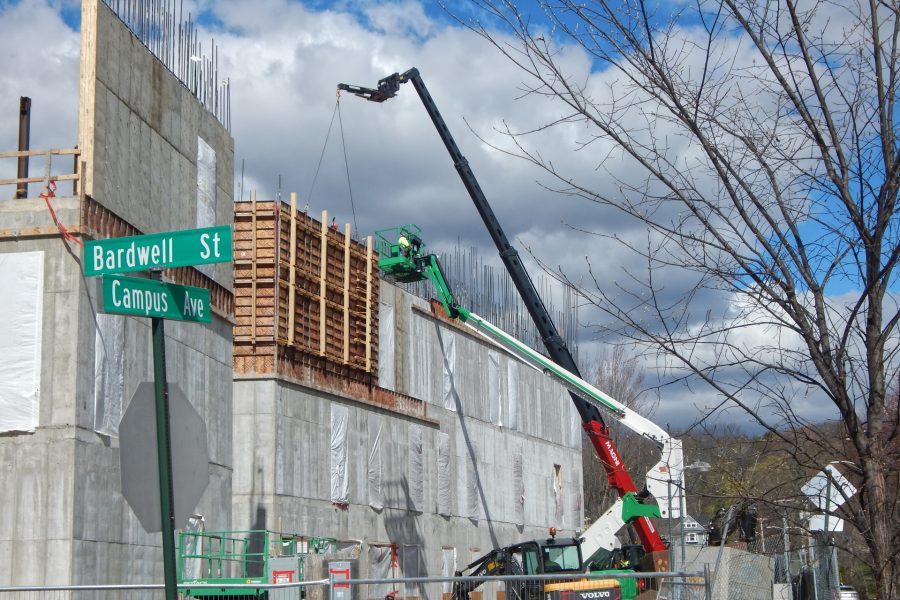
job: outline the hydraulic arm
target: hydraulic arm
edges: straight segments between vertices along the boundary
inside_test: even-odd
[[[465,157],[461,153],[417,69],[413,68],[401,74],[396,73],[381,80],[375,89],[339,83],[338,88],[375,102],[382,102],[395,96],[402,83],[411,82],[439,134],[464,185],[483,220],[516,287],[536,325],[553,363],[580,379],[578,368],[563,339],[560,335],[521,261],[516,250],[508,240]],[[570,394],[582,420],[583,427],[603,464],[609,483],[622,498],[638,491],[611,437],[611,433],[597,406],[586,400],[570,389]],[[658,481],[648,478],[647,487],[663,508],[662,516],[680,516],[680,502],[669,507],[671,481],[681,482],[681,463],[665,465]],[[666,549],[662,539],[648,517],[639,517],[633,525],[647,553]]]

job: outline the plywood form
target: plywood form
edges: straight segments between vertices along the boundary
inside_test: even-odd
[[[372,309],[378,305],[376,257],[369,246],[350,239],[349,225],[341,232],[328,226],[327,212],[323,212],[321,222],[296,209],[296,197],[292,195],[290,207],[278,201],[235,202],[235,370],[237,374],[272,374],[300,382],[328,388],[369,387],[377,384],[377,310]]]

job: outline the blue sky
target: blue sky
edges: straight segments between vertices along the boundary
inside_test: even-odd
[[[494,249],[412,87],[404,85],[397,98],[381,106],[344,95],[339,102],[344,146],[336,124],[326,147],[324,142],[335,107],[335,87],[339,82],[370,86],[390,73],[418,66],[462,152],[466,155],[500,221],[534,273],[538,271],[529,250],[551,269],[563,269],[575,282],[588,283],[591,272],[610,289],[627,284],[631,272],[641,272],[642,260],[605,236],[615,235],[636,245],[647,244],[646,229],[615,211],[575,198],[556,195],[542,187],[551,183],[541,172],[497,149],[511,147],[503,128],[526,130],[561,117],[566,111],[557,104],[521,93],[524,77],[484,40],[457,24],[435,2],[325,2],[190,0],[184,6],[200,16],[201,40],[217,40],[220,73],[231,80],[232,132],[235,139],[235,196],[255,189],[259,198],[275,198],[280,180],[282,197],[297,191],[314,215],[325,208],[340,222],[356,223],[363,234],[409,221],[420,225],[432,250],[460,245],[480,248],[489,264],[500,265]],[[0,80],[0,142],[4,149],[15,148],[15,116],[20,95],[33,97],[32,147],[68,147],[75,144],[79,41],[77,27],[80,3],[73,0],[0,1],[0,49],[6,66]],[[595,189],[615,189],[621,180],[636,180],[635,166],[603,142],[590,147],[594,153],[572,151],[592,133],[582,125],[574,124],[528,138],[528,142]],[[719,399],[703,387],[663,387],[657,414],[662,422],[687,425]],[[574,73],[600,86],[615,81],[615,74],[574,48],[565,48],[559,59]],[[693,315],[728,314],[734,298],[710,291],[699,297]],[[690,281],[681,272],[662,272],[662,289],[671,299],[682,297]],[[579,337],[586,357],[616,338],[597,339],[593,327],[584,327]],[[814,413],[819,399],[799,396],[800,411]],[[452,0],[452,8],[466,14],[474,9],[466,0]],[[657,360],[648,353],[645,362],[652,387]],[[597,155],[613,156],[614,164],[598,170]],[[600,322],[602,317],[587,311],[580,315],[585,324]],[[835,295],[847,293],[854,286],[846,281],[832,290]]]

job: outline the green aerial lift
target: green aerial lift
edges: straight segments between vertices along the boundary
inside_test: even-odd
[[[305,559],[307,555],[334,552],[336,548],[336,539],[321,537],[313,537],[262,530],[246,531],[183,531],[179,533],[178,550],[178,587],[184,597],[230,597],[236,600],[267,597],[267,590],[253,585],[304,581]],[[302,588],[296,594],[301,599],[305,593]]]

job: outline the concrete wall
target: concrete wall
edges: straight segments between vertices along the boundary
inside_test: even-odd
[[[583,519],[580,422],[565,391],[540,373],[522,366],[516,371],[507,355],[457,328],[428,315],[428,304],[383,281],[380,298],[392,308],[393,317],[381,322],[380,340],[396,339],[394,351],[381,353],[395,362],[397,390],[427,402],[426,417],[418,419],[274,379],[241,379],[234,382],[235,419],[234,524],[236,529],[267,528],[292,533],[361,541],[361,571],[366,574],[368,545],[418,546],[422,560],[417,575],[441,575],[442,553],[454,548],[457,569],[492,547],[545,536],[551,524],[563,533],[577,530]],[[331,503],[331,413],[335,406],[348,407],[348,441],[349,501],[346,507]],[[422,436],[422,496],[418,501],[410,441]],[[368,473],[379,430],[382,494],[373,489]],[[456,390],[452,408],[446,408],[444,361],[452,362],[452,389]],[[449,449],[449,473],[438,467],[441,443]],[[449,489],[449,506],[439,497],[442,485]],[[560,466],[561,489],[555,492],[556,464]],[[518,479],[513,465],[518,461],[524,469]],[[488,353],[496,352],[493,367]],[[452,336],[453,352],[446,346]]]
[[[82,276],[81,249],[58,236],[45,233],[0,237],[0,253],[43,252],[43,301],[38,425],[34,432],[0,432],[0,584],[122,583],[163,581],[159,533],[146,534],[120,493],[119,440],[114,428],[139,382],[153,380],[150,319],[100,315],[97,281]],[[144,233],[197,227],[197,139],[202,136],[215,151],[215,224],[231,223],[232,140],[225,131],[102,3],[92,0],[83,2],[79,148],[83,150],[87,195]],[[210,483],[196,510],[206,518],[207,529],[230,528],[232,455],[231,382],[232,362],[231,321],[215,313],[211,325],[166,322],[168,380],[178,384],[207,424]],[[0,221],[7,230],[40,227],[52,232],[55,228],[43,200],[33,198],[0,203]],[[101,384],[95,367],[100,322],[114,330],[121,341],[101,363],[104,377],[116,371],[121,374],[120,405],[103,393],[95,402],[95,389]],[[53,199],[59,220],[73,230],[80,226],[80,197]],[[222,286],[232,289],[230,264],[209,272]],[[112,428],[97,428],[98,408],[107,412]]]
[[[84,176],[86,193],[144,233],[197,228],[198,178],[197,157],[201,138],[215,153],[215,222],[219,224],[233,222],[233,139],[212,114],[203,108],[194,96],[127,28],[101,0],[84,0],[82,10],[82,42],[79,117],[79,146],[87,166]],[[225,263],[214,266],[214,279],[230,288],[231,264]]]

